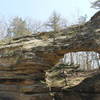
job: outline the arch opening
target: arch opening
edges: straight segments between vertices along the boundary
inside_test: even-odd
[[[92,51],[80,51],[78,52],[72,52],[64,54],[64,58],[60,59],[60,62],[64,64],[70,65],[79,66],[79,69],[82,70],[87,71],[96,69],[100,69],[100,54],[96,52]]]

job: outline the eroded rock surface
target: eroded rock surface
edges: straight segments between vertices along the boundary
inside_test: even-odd
[[[50,95],[50,91],[49,89],[43,81],[44,81],[45,71],[46,70],[52,67],[58,62],[60,58],[62,58],[64,54],[68,52],[85,51],[91,51],[100,52],[100,12],[98,12],[91,20],[83,25],[75,26],[73,26],[67,29],[62,31],[62,36],[61,34],[58,38],[57,36],[54,44],[52,38],[43,39],[44,36],[45,38],[45,34],[43,35],[32,35],[15,38],[14,38],[10,41],[6,43],[1,43],[0,50],[0,100],[51,100],[54,98]],[[81,99],[80,95],[71,93],[69,94],[64,94],[63,92],[59,93],[61,91],[57,91],[59,92],[55,95],[56,100],[82,100],[84,99]],[[76,33],[74,34],[76,35],[67,37],[69,33]],[[100,100],[99,96],[98,95],[97,99],[92,99],[95,100]],[[84,100],[89,100],[90,99],[86,99]]]

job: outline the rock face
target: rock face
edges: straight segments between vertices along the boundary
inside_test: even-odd
[[[45,70],[46,70],[52,67],[58,62],[60,58],[62,58],[64,54],[68,52],[85,51],[91,51],[100,52],[100,12],[98,12],[91,20],[83,25],[78,26],[76,27],[72,27],[62,31],[62,36],[61,34],[58,38],[57,36],[54,44],[51,38],[43,39],[44,36],[45,38],[45,34],[41,35],[42,34],[36,35],[31,35],[20,37],[14,38],[10,41],[6,43],[1,44],[0,49],[0,100],[47,100],[52,100],[53,98],[50,94],[49,88],[43,83],[45,74]],[[70,100],[68,99],[75,100],[82,100],[79,95],[75,94],[74,96],[72,93],[64,95],[64,93],[57,93],[59,94],[55,94],[55,100]],[[72,33],[76,33],[75,36],[68,38],[67,35],[69,32]],[[95,100],[99,100],[100,95],[97,99],[92,99]],[[90,99],[85,99],[88,100]]]

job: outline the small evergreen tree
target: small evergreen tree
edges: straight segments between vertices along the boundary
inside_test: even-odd
[[[63,17],[62,19],[59,13],[58,15],[58,13],[54,11],[49,19],[46,24],[45,24],[47,28],[49,27],[53,32],[52,31],[51,37],[53,38],[53,42],[55,42],[55,37],[59,34],[60,30],[65,28],[66,26],[67,28],[67,22]]]

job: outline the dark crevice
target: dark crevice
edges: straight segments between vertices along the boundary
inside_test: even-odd
[[[41,92],[31,92],[33,91],[29,92],[25,92],[23,93],[28,95],[37,94],[43,94],[56,93],[69,94],[69,93],[72,94],[79,94],[83,95],[81,94],[90,95],[100,94],[100,92],[96,92],[88,91],[74,91],[70,90],[69,92],[69,90],[67,91],[63,90],[65,91],[53,91]]]

